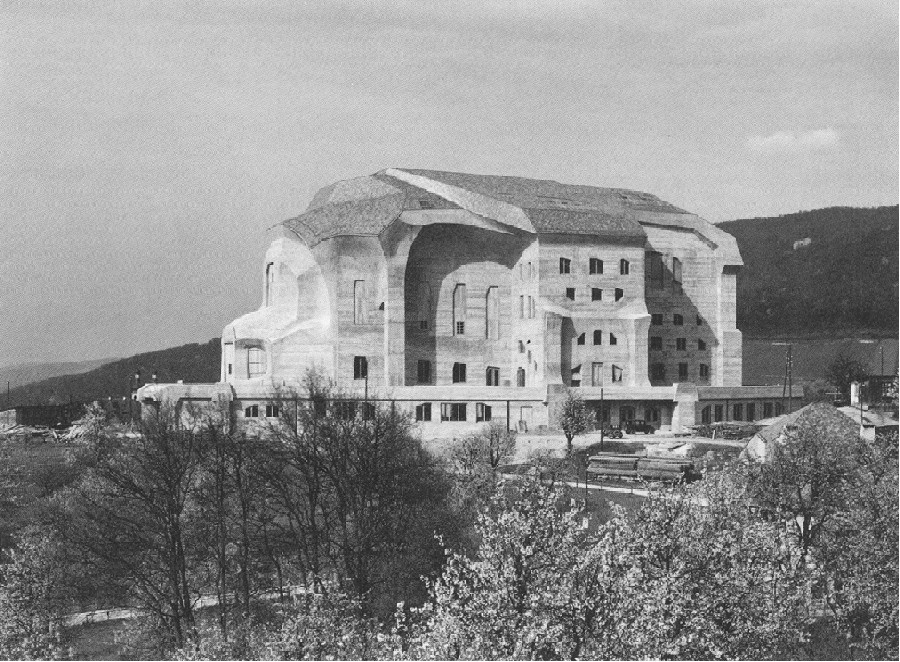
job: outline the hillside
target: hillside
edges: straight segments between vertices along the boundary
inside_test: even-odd
[[[151,374],[156,370],[159,382],[174,382],[180,379],[186,382],[216,382],[220,376],[220,339],[215,338],[204,344],[193,344],[141,354],[111,362],[81,374],[57,376],[10,390],[10,399],[13,405],[45,403],[49,402],[62,403],[71,400],[88,401],[110,397],[119,398],[129,394],[130,382],[137,371],[141,372],[141,382],[149,382]]]
[[[895,337],[898,329],[898,247],[898,206],[873,208],[835,207],[768,218],[745,219],[721,223],[717,226],[736,237],[745,265],[738,277],[738,327],[749,337],[815,335],[821,337],[869,334]],[[794,250],[794,242],[807,238],[811,240],[810,245]]]
[[[58,376],[80,374],[89,371],[116,360],[115,357],[90,361],[76,362],[34,363],[21,364],[0,367],[0,387],[2,387],[4,397],[7,381],[13,388]]]

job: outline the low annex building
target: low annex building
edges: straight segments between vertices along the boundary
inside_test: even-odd
[[[700,218],[646,193],[507,176],[488,176],[424,170],[388,169],[368,176],[337,182],[318,191],[305,213],[281,223],[261,268],[261,308],[234,321],[223,329],[220,383],[213,385],[158,384],[139,389],[142,402],[229,402],[236,419],[277,415],[280,394],[301,388],[307,370],[319,370],[344,397],[390,401],[409,410],[427,436],[453,436],[489,420],[504,420],[521,430],[554,425],[556,408],[570,388],[583,396],[600,420],[615,424],[637,417],[674,432],[724,412],[725,421],[763,416],[780,397],[780,387],[741,387],[741,333],[736,327],[736,274],[743,264],[733,237]]]

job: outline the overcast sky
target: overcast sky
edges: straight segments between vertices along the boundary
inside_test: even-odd
[[[249,2],[28,2],[0,4],[0,364],[122,356],[216,337],[227,322],[259,306],[267,227],[303,211],[319,186],[393,166],[518,175],[644,190],[714,221],[838,205],[872,206],[898,203],[898,9],[895,2],[723,2],[575,2]]]

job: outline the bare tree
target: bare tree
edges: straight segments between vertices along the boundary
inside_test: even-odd
[[[558,417],[558,423],[566,438],[567,444],[567,454],[571,455],[573,448],[573,441],[574,437],[587,431],[589,427],[590,419],[588,410],[582,398],[570,390],[567,392],[566,397],[562,404]]]

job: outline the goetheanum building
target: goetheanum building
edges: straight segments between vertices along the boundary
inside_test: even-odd
[[[751,420],[776,413],[780,389],[741,386],[741,333],[736,327],[736,274],[743,264],[734,238],[698,217],[646,193],[504,176],[487,176],[422,170],[388,169],[369,176],[338,182],[319,190],[305,212],[280,224],[260,271],[262,306],[227,325],[222,335],[221,383],[213,385],[147,385],[138,394],[145,401],[199,402],[225,399],[238,419],[276,415],[278,394],[301,388],[307,370],[318,370],[347,398],[390,401],[409,410],[426,435],[451,435],[489,420],[503,420],[520,429],[554,425],[556,407],[571,388],[593,407],[597,422],[642,418],[657,428],[679,431],[688,425],[719,420]]]

